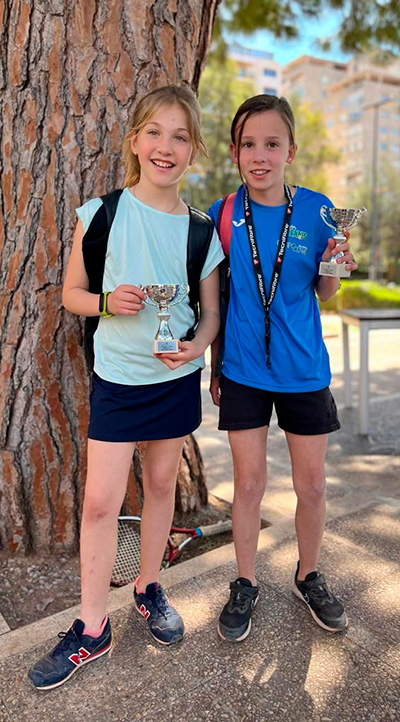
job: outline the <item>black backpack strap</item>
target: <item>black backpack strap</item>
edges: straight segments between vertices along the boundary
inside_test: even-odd
[[[101,196],[102,204],[96,212],[82,240],[82,249],[86,273],[87,273],[89,281],[89,291],[93,293],[102,293],[102,284],[109,234],[111,227],[117,208],[122,189],[118,189],[109,194]]]
[[[89,281],[89,293],[101,293],[109,234],[116,212],[119,200],[123,189],[117,189],[109,194],[101,196],[102,204],[96,212],[82,240],[82,249],[85,268]],[[99,316],[86,317],[84,332],[84,346],[86,358],[89,367],[93,369],[94,361],[93,338],[99,322]]]
[[[189,288],[189,304],[193,311],[195,316],[195,323],[186,333],[181,340],[192,340],[195,334],[195,329],[198,323],[200,314],[199,304],[200,298],[199,291],[200,277],[209,249],[214,230],[214,225],[212,219],[206,214],[196,209],[189,206],[189,226],[187,250],[187,272]]]

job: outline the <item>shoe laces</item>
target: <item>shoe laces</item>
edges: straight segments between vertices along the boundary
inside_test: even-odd
[[[325,597],[330,599],[331,595],[330,595],[328,587],[324,584],[319,584],[317,588],[316,586],[312,591],[312,592],[316,598],[317,597],[320,599],[324,599]]]
[[[167,618],[168,603],[162,588],[160,585],[156,590],[149,595],[152,602],[156,610],[166,618]]]
[[[240,589],[235,589],[231,591],[229,603],[229,608],[230,612],[234,612],[236,610],[240,612],[245,612],[250,602],[250,598],[246,595],[242,593]]]
[[[81,644],[79,638],[72,626],[67,632],[62,632],[58,633],[58,637],[61,641],[58,644],[55,650],[54,649],[55,654],[60,653],[66,649],[71,646],[71,643],[76,642],[77,644]]]
[[[314,587],[308,591],[309,595],[320,600],[324,600],[332,602],[333,598],[325,582]]]

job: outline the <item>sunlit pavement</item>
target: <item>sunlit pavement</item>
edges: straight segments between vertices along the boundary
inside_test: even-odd
[[[155,646],[131,603],[131,590],[126,587],[110,594],[110,609],[116,644],[112,658],[103,658],[79,671],[65,686],[42,695],[27,686],[26,669],[54,643],[57,631],[65,629],[77,612],[73,609],[0,637],[0,719],[9,722],[59,722],[76,718],[99,722],[130,722],[134,720],[178,720],[182,722],[264,722],[399,722],[400,713],[400,332],[380,331],[370,333],[371,409],[372,432],[367,438],[357,435],[357,409],[343,410],[342,353],[339,319],[330,316],[323,323],[333,374],[332,388],[340,411],[342,429],[330,436],[327,464],[328,496],[327,526],[320,563],[330,585],[345,603],[350,622],[347,633],[329,634],[315,625],[304,605],[292,595],[291,587],[297,555],[293,521],[295,498],[291,487],[290,468],[284,435],[273,421],[269,436],[269,482],[262,509],[263,517],[272,524],[261,531],[257,571],[262,596],[255,612],[251,635],[242,644],[232,645],[218,639],[215,622],[227,598],[229,581],[235,577],[234,545],[228,545],[163,572],[163,582],[186,621],[186,638],[174,648]],[[232,500],[232,473],[226,434],[215,430],[217,414],[208,397],[208,376],[204,373],[204,423],[197,435],[202,451],[211,493]],[[350,329],[352,368],[357,368],[358,329]],[[356,379],[354,374],[354,400],[356,396]]]

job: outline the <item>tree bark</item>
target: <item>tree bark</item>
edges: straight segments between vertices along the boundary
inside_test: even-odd
[[[218,0],[36,0],[0,0],[0,105],[3,122],[0,131],[0,164],[1,172],[0,231],[1,385],[0,392],[0,548],[12,551],[73,551],[77,547],[82,491],[84,485],[88,412],[88,378],[82,350],[82,328],[79,319],[64,311],[61,304],[61,286],[69,254],[77,205],[122,185],[121,144],[135,99],[150,88],[168,83],[188,83],[196,90],[208,47]],[[193,488],[203,483],[198,452],[185,452],[192,455],[193,469],[181,473],[191,479],[191,489],[178,491],[182,505],[204,502],[204,488],[197,493]],[[140,502],[140,489],[131,477],[127,499],[132,509]]]

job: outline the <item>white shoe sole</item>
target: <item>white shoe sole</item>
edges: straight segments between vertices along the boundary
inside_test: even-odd
[[[320,620],[313,610],[309,604],[305,599],[295,583],[294,582],[292,589],[295,596],[301,600],[308,608],[315,622],[322,628],[327,631],[335,633],[336,632],[341,632],[345,630],[348,626],[348,618],[345,612],[345,623],[343,627],[337,628],[330,627]]]

